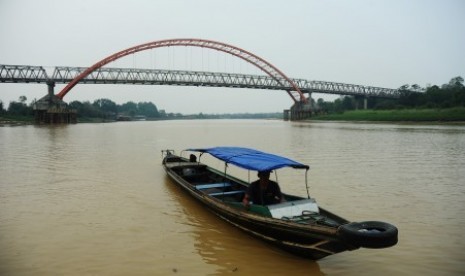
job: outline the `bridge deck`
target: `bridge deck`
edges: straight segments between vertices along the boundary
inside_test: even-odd
[[[190,86],[245,88],[255,89],[276,90],[293,90],[292,87],[280,85],[285,81],[270,76],[193,71],[149,69],[111,68],[103,67],[93,72],[79,82],[87,84],[127,84],[150,85],[167,85]],[[48,76],[46,70],[41,66],[13,65],[0,65],[0,82],[7,83],[68,83],[86,69],[85,67],[55,67],[51,77]],[[290,79],[296,83],[300,90],[304,93],[319,93],[386,98],[399,98],[401,92],[397,89],[393,89],[350,84],[321,81],[314,81],[302,79]]]

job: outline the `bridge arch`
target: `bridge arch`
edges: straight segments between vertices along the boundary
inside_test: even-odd
[[[285,83],[289,84],[294,90],[286,90],[289,95],[296,103],[299,102],[307,103],[307,99],[296,84],[281,71],[270,63],[263,59],[243,49],[224,43],[210,40],[190,38],[182,38],[180,39],[171,39],[155,41],[139,45],[120,51],[101,60],[88,68],[76,77],[57,94],[57,97],[61,99],[81,80],[94,71],[109,63],[125,56],[149,49],[174,46],[187,46],[207,48],[223,52],[228,53],[242,59],[258,68],[284,86]]]

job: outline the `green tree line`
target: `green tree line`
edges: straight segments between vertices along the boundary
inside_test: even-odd
[[[73,101],[69,103],[69,108],[77,110],[79,118],[98,118],[115,119],[119,115],[131,117],[138,116],[144,116],[148,118],[158,118],[164,116],[164,112],[160,113],[157,108],[156,105],[151,102],[141,102],[137,103],[130,101],[120,105],[108,99],[97,99],[92,103],[89,101],[79,102],[81,101]],[[4,114],[16,116],[33,116],[33,107],[34,103],[26,104],[27,98],[24,96],[20,96],[18,100],[10,102],[7,109],[4,108],[4,103],[0,100],[0,114]]]
[[[388,109],[421,108],[440,108],[465,107],[465,94],[464,79],[459,76],[451,79],[448,83],[441,86],[434,85],[426,88],[422,88],[418,85],[404,85],[399,88],[401,96],[397,99],[368,98],[368,109]],[[318,99],[316,104],[320,111],[327,113],[340,113],[347,110],[363,109],[364,105],[364,96],[344,96],[332,102],[327,102],[322,99]]]
[[[368,98],[368,109],[382,109],[386,110],[393,109],[418,108],[440,108],[465,107],[465,94],[464,79],[459,76],[451,79],[448,83],[441,86],[434,85],[424,89],[417,85],[404,85],[399,88],[401,94],[400,98],[396,99]],[[119,115],[131,117],[138,116],[144,116],[148,118],[175,117],[182,117],[182,114],[170,114],[160,113],[155,105],[150,102],[141,102],[137,103],[130,101],[120,105],[108,99],[98,99],[92,103],[88,101],[74,101],[69,104],[70,108],[76,109],[80,118],[101,118],[112,119]],[[364,106],[364,97],[348,96],[344,96],[332,102],[327,102],[320,98],[316,103],[319,111],[325,113],[339,113],[349,110],[362,109]],[[1,100],[0,103],[0,114],[6,114],[16,116],[32,116],[33,112],[33,103],[26,105],[26,96],[21,96],[18,101],[10,102],[7,110]],[[204,114],[199,114],[197,118],[212,118]]]
[[[108,99],[98,99],[91,103],[88,101],[81,102],[79,101],[74,101],[69,103],[69,107],[77,110],[79,117],[100,118],[109,118],[114,117],[120,115],[131,117],[138,116],[144,116],[148,118],[158,118],[162,116],[158,110],[155,104],[151,102],[141,102],[137,103],[130,101],[123,104],[119,105],[112,101]]]
[[[33,109],[32,104],[30,105],[26,105],[27,97],[23,96],[20,96],[18,100],[19,101],[14,101],[9,103],[9,105],[7,109],[5,109],[4,104],[0,99],[0,115],[6,114],[16,116],[32,116],[33,114]]]

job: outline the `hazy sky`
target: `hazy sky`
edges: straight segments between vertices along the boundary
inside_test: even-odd
[[[116,52],[146,42],[175,38],[204,38],[228,43],[249,51],[269,61],[290,77],[393,88],[397,88],[404,84],[417,84],[424,87],[430,84],[443,84],[457,76],[465,77],[465,0],[396,0],[312,1],[236,0],[232,1],[208,0],[185,1],[179,0],[0,0],[0,64],[30,65],[47,66],[50,75],[53,66],[76,66],[87,67]],[[75,100],[81,101],[108,98],[120,104],[129,101],[150,101],[168,112],[195,113],[274,112],[289,108],[293,102],[286,92],[246,89],[206,88],[169,86],[101,85],[79,84],[63,99],[69,102]],[[190,49],[183,47],[170,47],[137,54],[107,65],[111,67],[124,67],[218,71],[259,74],[254,68],[228,55],[218,53],[212,50]],[[0,84],[0,99],[6,105],[24,94],[29,101],[47,94],[46,84]],[[321,94],[315,94],[313,98],[335,99]],[[56,85],[55,93],[59,92],[65,85]]]

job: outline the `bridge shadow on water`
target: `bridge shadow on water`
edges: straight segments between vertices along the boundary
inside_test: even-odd
[[[192,232],[187,234],[191,235],[194,240],[194,248],[198,254],[206,264],[218,266],[218,268],[216,272],[220,274],[234,272],[250,275],[254,274],[289,275],[323,275],[317,262],[292,255],[268,244],[249,235],[218,217],[210,211],[194,198],[186,192],[173,181],[165,177],[165,184],[168,195],[178,204],[182,215],[172,219],[178,220],[177,223],[186,224],[192,227]]]

